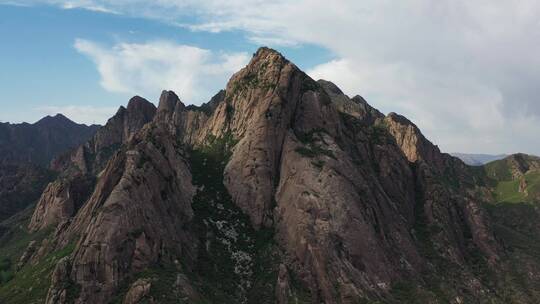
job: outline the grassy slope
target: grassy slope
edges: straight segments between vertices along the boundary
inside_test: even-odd
[[[6,229],[6,233],[0,238],[0,260],[3,268],[0,272],[4,279],[0,281],[0,303],[20,304],[43,303],[47,293],[50,283],[50,276],[56,264],[59,259],[70,254],[73,249],[72,245],[44,257],[35,264],[28,263],[20,269],[17,269],[17,264],[21,256],[31,241],[36,241],[38,244],[50,234],[51,230],[46,230],[36,233],[29,233],[26,228],[32,213],[33,209],[29,208],[0,224]]]
[[[524,202],[529,203],[533,203],[537,202],[540,195],[540,171],[530,170],[524,174],[524,178],[527,184],[526,190],[527,194],[519,191],[520,180],[512,178],[512,168],[507,158],[489,163],[484,166],[485,173],[493,186],[493,190],[494,198],[497,203],[519,203]],[[530,158],[526,161],[533,162],[538,162],[539,160],[534,158]]]
[[[484,168],[488,185],[492,185],[493,201],[485,206],[492,220],[493,227],[496,238],[502,243],[506,254],[505,258],[508,263],[508,269],[504,269],[504,275],[505,289],[502,293],[509,303],[525,303],[524,299],[540,299],[540,279],[533,277],[530,273],[540,273],[540,224],[540,214],[538,210],[540,203],[539,199],[540,189],[540,172],[534,170],[525,173],[524,177],[527,184],[526,188],[528,195],[519,191],[520,181],[512,179],[512,168],[506,158],[486,164]],[[538,161],[531,157],[528,161]]]

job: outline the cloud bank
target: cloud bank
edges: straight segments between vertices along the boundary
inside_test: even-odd
[[[178,44],[168,41],[155,41],[144,43],[120,43],[109,47],[100,45],[89,40],[77,39],[74,45],[77,51],[91,58],[95,63],[101,77],[101,85],[107,90],[113,92],[136,94],[152,98],[159,96],[162,89],[170,89],[176,91],[184,101],[200,104],[209,100],[211,95],[223,87],[223,81],[247,63],[249,59],[247,53],[228,53],[216,52],[191,46]]]
[[[371,103],[385,112],[395,111],[405,115],[419,125],[426,135],[446,151],[507,153],[521,151],[540,154],[540,142],[536,136],[540,123],[540,105],[538,84],[540,80],[540,2],[531,0],[516,1],[416,0],[391,1],[381,0],[337,0],[332,2],[316,0],[282,1],[239,0],[223,1],[219,0],[199,1],[184,0],[132,1],[93,0],[69,1],[73,7],[92,9],[97,7],[127,15],[148,18],[186,27],[194,31],[243,31],[249,40],[277,47],[287,45],[313,44],[327,48],[336,58],[307,71],[314,77],[332,80],[350,95],[361,94]],[[115,57],[120,62],[119,56],[141,47],[118,45],[108,51],[98,47],[84,53],[104,54],[101,58]],[[112,80],[108,83],[114,89],[133,89],[134,85]],[[189,78],[171,72],[156,80],[168,84],[167,79]],[[22,1],[26,3],[46,3],[65,7],[66,1]],[[187,84],[181,88],[194,94],[203,84],[191,86]],[[158,71],[145,64],[147,75],[158,75]],[[127,62],[117,71],[134,71]],[[105,81],[106,65],[99,68]]]

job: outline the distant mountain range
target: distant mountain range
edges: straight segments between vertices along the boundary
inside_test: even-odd
[[[45,117],[33,124],[24,123],[18,124],[0,123],[0,163],[12,162],[23,163],[31,163],[47,167],[52,158],[69,149],[76,147],[89,139],[97,130],[100,126],[96,125],[87,126],[75,123],[61,114],[56,114],[58,115]]]
[[[33,203],[38,199],[47,183],[54,177],[55,173],[49,170],[49,164],[52,159],[85,142],[99,129],[98,125],[87,126],[73,122],[61,114],[45,117],[33,124],[25,123],[18,124],[0,123],[0,220],[4,220]]]
[[[0,303],[121,303],[125,304],[164,303],[294,304],[419,303],[538,303],[540,288],[540,158],[519,153],[479,166],[470,166],[433,145],[413,122],[396,113],[384,115],[359,96],[349,97],[330,81],[315,81],[275,50],[260,47],[247,66],[233,75],[224,89],[202,106],[185,106],[173,91],[163,91],[158,107],[136,95],[101,128],[74,125],[62,117],[45,119],[46,131],[11,131],[3,147],[6,159],[49,166],[44,175],[7,170],[12,182],[0,183],[0,189],[23,202],[3,213],[8,218],[0,222]],[[24,192],[33,183],[42,195]],[[29,138],[41,141],[41,145],[33,144]],[[488,161],[484,156],[475,162]]]
[[[503,154],[496,155],[484,154],[478,154],[458,153],[451,153],[451,155],[459,158],[467,164],[473,166],[480,166],[493,161],[502,159],[508,156],[509,155]]]

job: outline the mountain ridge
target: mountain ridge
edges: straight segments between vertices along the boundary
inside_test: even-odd
[[[460,153],[454,152],[449,154],[459,158],[467,164],[469,165],[478,166],[486,164],[490,162],[498,160],[506,157],[510,155],[504,154],[493,155],[489,154],[480,154],[464,153]]]
[[[432,144],[411,121],[395,113],[383,115],[359,96],[350,98],[331,82],[313,80],[275,50],[260,47],[248,65],[232,76],[226,87],[204,106],[185,106],[173,91],[163,91],[157,109],[140,97],[134,97],[126,108],[122,107],[93,138],[54,162],[59,177],[47,187],[26,225],[14,226],[35,239],[20,256],[20,271],[4,286],[0,285],[0,300],[30,300],[16,291],[26,287],[23,274],[42,266],[52,283],[34,291],[48,303],[154,303],[404,303],[466,303],[483,300],[501,303],[514,300],[532,304],[539,293],[527,286],[507,281],[522,276],[522,267],[509,274],[510,263],[520,256],[508,255],[511,245],[501,232],[508,226],[498,209],[484,207],[497,205],[493,198],[494,172],[507,177],[508,166],[500,166],[495,170],[471,167]],[[525,174],[535,167],[536,160],[516,161]],[[3,244],[15,244],[17,233]]]
[[[59,154],[86,141],[100,126],[96,125],[89,126],[82,124],[77,124],[61,114],[53,116],[46,116],[33,124],[25,123],[18,124],[4,123],[0,123],[0,147],[1,157],[0,161],[4,163],[12,161],[33,163],[44,167],[48,166],[50,160]]]
[[[49,181],[54,178],[54,172],[49,171],[49,162],[62,153],[86,141],[100,126],[95,125],[89,126],[75,123],[61,114],[53,116],[47,116],[32,124],[24,123],[18,124],[0,123],[0,220],[6,219],[30,205],[37,199]]]

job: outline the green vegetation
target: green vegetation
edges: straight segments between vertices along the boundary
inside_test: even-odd
[[[484,205],[490,216],[495,236],[503,246],[506,252],[505,261],[509,266],[500,276],[503,283],[497,286],[497,295],[506,303],[519,303],[526,299],[538,299],[540,295],[540,279],[530,277],[530,267],[535,267],[540,259],[540,214],[537,210],[540,199],[540,170],[523,170],[517,167],[523,165],[534,167],[539,159],[525,155],[516,155],[505,159],[492,162],[480,168],[484,171],[485,184],[492,189],[493,201]],[[520,192],[520,184],[523,188]]]
[[[308,91],[318,92],[322,92],[323,91],[319,84],[315,81],[306,75],[302,82],[302,86],[301,90],[303,94],[304,93]]]
[[[380,122],[374,124],[370,127],[367,129],[368,135],[370,139],[371,142],[377,145],[382,145],[390,142],[391,140],[391,136],[389,135],[387,126],[384,122]]]
[[[246,75],[242,78],[237,81],[238,82],[233,83],[229,97],[239,94],[245,94],[248,89],[256,89],[256,88],[268,90],[273,90],[277,87],[277,83],[271,83],[260,77],[259,78],[259,74],[251,73]],[[259,70],[259,73],[265,69],[266,65],[263,64]]]
[[[521,193],[519,190],[521,180],[517,179],[513,180],[503,180],[498,182],[494,190],[494,195],[497,202],[508,202],[513,203],[526,202],[530,202],[538,199],[540,192],[540,172],[528,172],[523,177],[527,185],[527,187]]]
[[[132,283],[140,279],[148,279],[151,283],[150,290],[148,296],[144,299],[142,303],[151,303],[150,298],[154,299],[163,304],[179,304],[190,303],[184,295],[180,294],[179,290],[174,287],[179,273],[176,265],[168,264],[156,264],[136,274],[131,280],[124,282],[119,290],[120,290],[110,303],[111,304],[121,304]],[[204,301],[196,304],[207,304]]]
[[[34,265],[26,265],[19,271],[18,271],[10,281],[0,287],[0,299],[7,303],[18,304],[41,303],[46,298],[47,292],[50,286],[50,276],[55,267],[57,262],[62,258],[70,254],[75,246],[67,246],[66,248],[48,255],[40,260]]]
[[[437,301],[438,299],[442,300],[444,298],[441,298],[436,294],[418,287],[417,283],[413,281],[399,281],[391,285],[391,294],[396,303],[405,304],[415,304],[434,303],[438,303]],[[446,298],[444,303],[450,303]]]
[[[499,160],[491,162],[487,164],[483,167],[485,170],[489,178],[500,181],[507,180],[512,180],[511,168],[510,167],[506,159],[501,159],[503,160]]]
[[[325,163],[325,161],[321,160],[315,160],[317,161],[312,161],[311,164],[317,168],[322,169]]]
[[[0,285],[3,285],[10,281],[13,277],[12,267],[12,263],[11,259],[7,258],[5,258],[0,261]]]
[[[17,216],[3,223],[7,227],[8,231],[4,234],[0,240],[0,275],[3,279],[0,283],[0,303],[24,304],[35,303],[42,303],[46,296],[50,283],[50,276],[57,262],[62,258],[70,254],[74,248],[74,244],[67,246],[61,250],[52,253],[40,259],[34,264],[28,263],[17,271],[17,263],[31,241],[35,241],[39,245],[52,231],[47,229],[36,233],[29,233],[26,229],[32,209],[27,209]],[[68,292],[68,296],[76,292],[75,287]]]
[[[540,170],[526,170],[526,172],[519,172],[523,170],[518,168],[520,166],[540,167],[540,159],[526,155],[515,155],[508,158],[491,162],[482,167],[485,173],[486,184],[492,187],[495,201],[499,203],[517,203],[524,202],[533,203],[540,201]],[[520,185],[525,186],[520,192]],[[513,174],[514,170],[517,174]]]
[[[336,158],[332,150],[324,148],[321,144],[326,144],[322,135],[322,134],[327,132],[323,129],[314,129],[309,132],[297,134],[297,137],[303,145],[303,146],[295,148],[295,152],[296,152],[306,157],[311,158],[315,158],[323,155],[331,158],[336,160]],[[322,165],[319,161],[317,164]]]
[[[28,208],[17,215],[5,221],[0,224],[6,231],[0,239],[0,303],[20,304],[43,303],[50,285],[50,276],[58,261],[72,252],[75,244],[71,244],[58,251],[49,254],[43,257],[34,264],[29,262],[20,269],[17,269],[17,264],[20,258],[23,254],[31,241],[35,241],[37,246],[52,233],[52,229],[47,229],[34,233],[30,233],[26,228],[29,222],[33,209]],[[77,292],[77,286],[65,286],[68,287],[68,298],[73,297]]]
[[[295,272],[289,271],[289,277],[291,290],[291,294],[289,298],[289,303],[302,304],[308,304],[313,302],[311,298],[311,295],[308,289],[304,286],[301,283],[294,273]]]
[[[509,265],[503,276],[504,288],[498,289],[498,294],[509,303],[519,303],[521,298],[527,297],[534,299],[540,298],[540,279],[531,277],[529,271],[529,267],[538,263],[540,259],[540,221],[540,215],[535,205],[528,203],[497,203],[495,204],[487,204],[486,207],[492,220],[495,235],[503,245],[507,255],[506,260]]]
[[[277,279],[277,267],[279,259],[279,254],[273,241],[273,230],[269,229],[253,230],[249,219],[234,203],[223,183],[223,175],[224,169],[231,155],[231,149],[236,143],[231,133],[220,138],[208,137],[206,146],[191,151],[189,160],[193,177],[193,183],[199,188],[194,198],[192,206],[194,210],[197,234],[201,236],[200,243],[207,245],[200,247],[194,273],[188,275],[196,282],[201,293],[212,303],[239,303],[245,301],[249,303],[275,303],[273,287]]]

